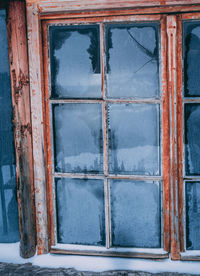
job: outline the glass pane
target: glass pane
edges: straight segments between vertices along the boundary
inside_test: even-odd
[[[7,38],[6,15],[6,10],[0,10],[0,78],[0,242],[14,242],[19,241],[19,229],[18,212],[16,196],[16,172],[15,163],[14,144],[14,140],[12,120],[12,108],[10,80],[8,51]],[[5,187],[13,187],[13,189],[8,190],[4,190]]]
[[[54,121],[55,151],[55,170],[58,172],[70,172],[85,173],[89,172],[96,173],[103,172],[103,149],[102,126],[102,117],[101,104],[86,104],[76,103],[74,104],[57,104],[53,106]]]
[[[128,174],[151,175],[159,175],[160,171],[160,155],[159,151],[160,147],[159,134],[159,104],[110,104],[108,107],[109,140],[109,169],[111,173],[118,174]]]
[[[188,97],[192,96],[193,97],[200,96],[200,65],[199,61],[200,57],[200,21],[194,21],[190,22],[184,22],[184,92],[184,96]]]
[[[200,175],[200,126],[199,122],[200,114],[200,104],[185,104],[185,171],[186,175]]]
[[[101,96],[101,80],[100,57],[99,27],[98,25],[97,25],[83,25],[79,26],[50,26],[50,38],[51,60],[51,93],[52,97],[69,98],[93,98],[91,97],[100,98]]]
[[[4,165],[0,168],[1,172],[2,176],[1,174],[2,183],[3,185],[7,185],[15,187],[16,185],[16,170],[15,165]]]
[[[118,180],[111,180],[111,205],[112,227],[112,240],[114,246],[135,247],[157,248],[161,247],[160,238],[161,234],[160,232],[161,227],[160,223],[161,219],[160,210],[160,193],[159,182],[146,182],[140,181]]]
[[[200,182],[186,182],[186,246],[187,250],[199,250],[200,248]]]
[[[0,189],[0,242],[3,243],[11,242],[15,242],[19,241],[19,224],[18,211],[16,194],[16,190],[6,190]]]
[[[158,38],[158,24],[154,23],[138,23],[136,24],[122,24],[108,25],[106,29],[107,71],[107,89],[108,97],[117,98],[153,98],[158,97],[159,91],[159,67],[158,69],[159,61]]]
[[[96,245],[105,245],[105,226],[104,203],[104,185],[103,180],[73,179],[57,179],[56,184],[57,212],[57,222],[58,242],[61,243],[75,244]]]

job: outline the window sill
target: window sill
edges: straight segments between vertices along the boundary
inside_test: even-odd
[[[199,261],[200,259],[200,250],[189,250],[185,252],[182,252],[181,255],[181,260],[188,261]]]
[[[77,255],[99,256],[121,257],[132,258],[137,258],[158,259],[164,259],[169,257],[169,256],[168,252],[163,250],[163,249],[152,248],[154,249],[146,248],[133,248],[135,249],[129,248],[114,248],[106,249],[102,247],[98,246],[90,246],[62,244],[57,244],[56,246],[52,246],[50,250],[50,253],[58,254]]]

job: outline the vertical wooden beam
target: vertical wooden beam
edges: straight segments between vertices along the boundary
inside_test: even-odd
[[[33,176],[32,138],[31,129],[30,100],[28,58],[26,27],[25,2],[21,0],[10,0],[8,10],[8,23],[7,25],[8,37],[9,55],[12,93],[13,113],[13,119],[15,140],[16,156],[17,180],[17,186],[19,215],[20,237],[20,253],[22,257],[27,258],[31,257],[35,254],[36,246],[35,215],[34,197]]]
[[[36,210],[36,218],[37,240],[37,250],[38,254],[42,254],[48,252],[49,248],[48,236],[47,213],[46,187],[45,166],[44,146],[43,111],[43,101],[44,93],[42,93],[43,88],[42,71],[42,63],[43,65],[42,56],[41,29],[37,5],[33,3],[34,4],[27,4],[27,19],[28,41],[29,64],[31,104],[32,126],[33,151],[34,169],[35,202]]]
[[[170,220],[170,211],[169,204],[170,200],[169,196],[170,184],[170,161],[169,157],[170,147],[170,141],[169,130],[170,126],[169,117],[169,97],[168,93],[167,68],[167,45],[166,22],[166,15],[163,15],[161,21],[161,63],[162,97],[162,134],[163,156],[163,162],[162,166],[163,176],[163,247],[165,251],[170,252],[169,244],[170,246],[170,228],[169,224]]]
[[[180,250],[179,237],[178,214],[178,195],[177,172],[177,125],[176,108],[177,94],[176,96],[177,88],[177,36],[176,38],[177,32],[177,24],[175,15],[171,15],[167,17],[167,27],[168,49],[168,89],[170,108],[170,157],[171,187],[170,191],[171,195],[170,214],[171,243],[171,258],[174,260],[180,259]]]
[[[179,223],[179,231],[180,247],[180,251],[183,252],[184,250],[184,207],[183,186],[183,114],[182,93],[182,67],[183,69],[182,60],[182,50],[183,46],[182,41],[182,20],[181,15],[178,15],[177,18],[177,68],[180,68],[177,72],[177,126],[177,146],[178,152],[177,156],[178,172],[178,201]]]

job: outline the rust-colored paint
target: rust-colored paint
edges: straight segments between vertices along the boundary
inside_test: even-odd
[[[43,115],[45,119],[44,129],[45,145],[45,154],[46,152],[45,159],[47,165],[46,168],[47,190],[47,196],[48,200],[47,200],[48,222],[49,244],[49,247],[55,244],[55,240],[54,231],[55,227],[54,222],[54,208],[53,201],[52,180],[52,160],[51,155],[52,157],[51,142],[51,130],[50,113],[49,100],[50,96],[49,85],[49,71],[50,65],[48,57],[48,25],[43,22],[42,26],[43,34],[43,52],[44,68],[43,66],[44,74],[44,91],[43,95],[44,111]]]
[[[182,21],[181,15],[178,15],[177,18],[177,160],[178,188],[178,205],[179,227],[180,250],[180,252],[184,251],[184,209],[183,188],[183,124],[182,103],[182,24],[181,19]]]
[[[37,198],[36,199],[37,221],[38,245],[38,253],[48,252],[48,247],[45,240],[48,238],[49,244],[54,245],[56,240],[54,233],[54,214],[52,182],[52,162],[49,107],[49,68],[47,40],[47,28],[49,24],[71,24],[75,23],[80,24],[99,22],[102,26],[102,22],[161,20],[161,51],[162,66],[161,70],[162,80],[162,120],[163,130],[162,134],[163,152],[163,162],[162,166],[163,174],[163,242],[164,250],[171,251],[172,260],[180,259],[180,251],[184,251],[183,200],[183,174],[182,170],[183,154],[183,145],[182,136],[183,132],[182,117],[182,95],[181,50],[182,46],[181,35],[181,19],[199,19],[200,15],[200,4],[199,0],[153,1],[143,1],[134,0],[130,1],[118,0],[72,1],[64,1],[26,0],[28,13],[28,34],[31,39],[29,46],[31,84],[33,132],[33,144],[35,160],[35,182]],[[41,22],[43,25],[43,45],[41,41],[40,28]],[[66,253],[66,251],[51,249],[51,252]],[[44,67],[43,69],[41,58],[42,49],[43,47]],[[47,232],[46,203],[47,201],[48,219],[48,230]],[[174,15],[174,13],[184,13],[181,15]],[[103,51],[103,45],[101,45],[101,51]],[[18,101],[18,93],[15,100]],[[43,114],[40,113],[43,106]],[[44,186],[47,179],[47,187]],[[102,90],[104,91],[104,80]],[[40,61],[37,60],[40,56]]]
[[[81,18],[75,18],[57,19],[45,20],[46,24],[50,24],[48,25],[55,24],[82,24],[80,23],[85,24],[87,21],[88,25],[90,23],[101,23],[112,22],[131,21],[159,21],[161,17],[161,15],[132,15],[124,16],[120,14],[120,10],[118,16],[113,16],[103,17],[99,16],[95,17],[89,17],[85,16],[84,18],[80,17]]]
[[[72,11],[81,11],[88,10],[86,11],[95,10],[100,10],[119,9],[132,8],[136,9],[151,8],[170,8],[184,6],[182,7],[187,7],[191,6],[195,4],[198,5],[200,1],[196,0],[191,1],[189,0],[165,0],[167,1],[162,0],[158,1],[140,0],[116,0],[118,1],[110,0],[93,0],[95,1],[88,0],[80,1],[82,0],[66,1],[59,1],[35,0],[27,0],[27,4],[29,5],[33,3],[37,4],[39,9],[41,13],[62,13]]]
[[[170,101],[170,143],[171,147],[170,154],[171,159],[170,161],[171,183],[170,182],[171,188],[170,219],[171,239],[171,258],[174,260],[180,259],[180,255],[179,236],[177,214],[178,213],[177,206],[177,157],[176,146],[177,142],[176,123],[176,81],[177,77],[176,50],[177,43],[176,39],[177,29],[176,16],[167,16],[167,24],[168,46],[168,90]]]
[[[12,100],[13,106],[13,118],[15,140],[16,156],[17,182],[17,188],[19,212],[20,238],[20,253],[22,257],[27,258],[31,257],[35,254],[36,246],[35,212],[34,197],[33,168],[32,145],[31,117],[30,114],[30,98],[29,79],[28,58],[25,11],[25,1],[9,1],[8,16],[8,36],[9,54],[11,77]]]
[[[133,6],[129,8],[118,9],[115,5],[110,9],[90,10],[86,9],[86,11],[84,10],[79,9],[78,11],[74,10],[67,6],[64,8],[60,9],[60,11],[57,11],[57,9],[53,10],[50,12],[43,12],[43,10],[38,4],[38,8],[39,14],[40,19],[54,19],[75,18],[94,17],[98,16],[101,17],[108,16],[127,15],[139,15],[144,14],[142,15],[163,14],[171,14],[178,13],[183,12],[181,13],[192,12],[200,12],[200,3],[198,4],[193,5],[175,6],[172,5],[168,6],[157,6],[138,8]]]
[[[169,155],[170,149],[169,130],[170,126],[169,125],[169,100],[167,88],[167,57],[166,22],[166,16],[163,16],[161,20],[161,79],[162,87],[161,85],[162,93],[162,134],[163,156],[162,171],[163,169],[163,247],[165,251],[169,252],[170,239],[169,214],[169,201],[170,203],[169,193],[170,173],[169,169],[170,167],[170,162]]]
[[[167,58],[166,23],[166,16],[156,15],[135,15],[124,16],[118,15],[120,16],[98,17],[88,18],[87,23],[99,22],[101,25],[101,36],[102,76],[102,90],[103,100],[96,100],[95,102],[103,102],[104,126],[104,153],[105,161],[107,158],[107,147],[106,118],[106,112],[104,100],[105,100],[104,82],[104,62],[103,58],[104,54],[103,35],[103,22],[138,21],[157,21],[161,20],[161,46],[162,66],[161,70],[162,88],[162,101],[158,100],[144,100],[144,102],[154,102],[162,103],[162,108],[163,112],[162,119],[163,131],[162,136],[163,152],[163,207],[164,211],[163,216],[163,246],[165,251],[169,251],[170,238],[169,233],[169,188],[170,190],[169,183],[169,147],[170,143],[169,138],[169,103],[167,85]],[[54,213],[52,183],[52,168],[51,135],[50,126],[51,128],[49,105],[49,100],[50,96],[49,85],[50,81],[49,76],[50,72],[49,72],[48,43],[48,25],[59,24],[85,24],[87,18],[75,18],[77,19],[47,20],[43,21],[42,25],[43,33],[43,43],[44,65],[44,77],[45,89],[44,93],[45,95],[44,99],[45,107],[44,111],[45,113],[45,138],[46,144],[45,148],[47,152],[46,164],[48,164],[47,172],[48,174],[48,182],[47,189],[49,204],[48,203],[49,221],[51,223],[49,230],[51,238],[51,245],[54,245],[56,240],[54,236],[55,227],[53,218],[55,215]],[[59,102],[94,102],[94,100],[80,100],[67,99],[63,100],[59,100]],[[115,176],[108,175],[108,170],[106,164],[104,170],[106,177],[119,178],[128,178],[125,176]],[[114,100],[106,100],[108,102],[139,102],[136,100]],[[138,176],[138,179],[144,179],[144,177]],[[69,174],[62,174],[62,176],[69,176]],[[108,241],[107,247],[109,247],[110,242]],[[137,179],[137,176],[133,176],[134,179]],[[52,104],[54,100],[51,100]],[[58,102],[58,99],[54,101]],[[127,177],[131,178],[131,175]],[[162,177],[157,177],[161,179]]]

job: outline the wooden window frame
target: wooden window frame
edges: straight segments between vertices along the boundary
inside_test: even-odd
[[[183,125],[182,104],[182,71],[177,69],[182,67],[182,56],[181,19],[197,19],[200,8],[199,1],[183,1],[179,0],[173,1],[139,1],[135,0],[131,1],[120,0],[116,1],[67,1],[27,0],[26,6],[27,10],[28,52],[28,61],[23,56],[22,60],[30,63],[28,69],[24,61],[23,66],[25,73],[29,68],[30,88],[30,103],[25,97],[26,110],[31,111],[31,118],[23,116],[26,120],[22,125],[20,116],[16,118],[16,123],[20,122],[22,129],[32,120],[32,132],[29,137],[29,149],[22,150],[16,143],[16,156],[21,157],[19,153],[23,152],[22,159],[26,157],[30,161],[29,166],[31,174],[29,180],[33,182],[33,168],[34,170],[34,194],[32,185],[28,193],[35,196],[36,217],[37,249],[38,254],[57,251],[50,248],[54,243],[52,217],[53,209],[51,188],[49,174],[50,167],[49,158],[50,150],[48,146],[49,133],[45,133],[50,127],[48,119],[48,113],[45,107],[48,100],[45,96],[45,89],[48,85],[46,76],[45,56],[42,51],[47,47],[41,35],[45,32],[43,28],[48,20],[58,22],[74,19],[79,21],[91,18],[96,18],[121,16],[126,16],[134,19],[141,18],[162,17],[163,22],[161,30],[162,36],[163,61],[162,66],[162,86],[164,97],[163,104],[169,112],[163,112],[163,136],[168,137],[163,145],[164,179],[165,184],[164,199],[166,206],[164,206],[165,227],[163,231],[164,236],[164,249],[171,254],[172,260],[187,259],[200,259],[199,254],[189,256],[181,252],[185,251],[184,241],[183,178],[182,179],[183,147],[182,129]],[[13,104],[19,114],[26,112],[22,107],[16,106],[16,92],[20,82],[16,86],[14,73],[11,76]],[[20,39],[15,37],[12,32],[10,51],[10,60],[18,54],[13,51],[18,48],[22,51],[18,45]],[[161,258],[165,255],[151,254],[137,251],[132,256],[136,257]],[[17,176],[21,178],[24,174],[20,167],[20,159],[17,159]],[[17,59],[11,66],[11,73],[14,65],[18,77],[20,69]],[[13,14],[17,7],[11,1],[9,13]],[[14,133],[19,140],[24,134],[19,131]],[[26,83],[23,78],[21,90],[26,89]],[[11,27],[14,31],[14,20],[11,20]],[[24,195],[19,194],[19,203]],[[27,44],[26,36],[23,43]],[[22,211],[20,218],[24,217]],[[61,249],[59,253],[65,253]],[[19,3],[24,1],[15,1]]]
[[[179,31],[177,39],[177,65],[181,68],[178,73],[177,84],[177,119],[178,123],[177,126],[179,138],[177,141],[178,155],[178,183],[179,181],[178,190],[178,200],[180,208],[179,209],[179,218],[180,224],[179,222],[180,244],[180,260],[200,260],[200,250],[186,250],[186,220],[185,215],[186,217],[185,206],[185,181],[200,181],[200,176],[185,176],[185,164],[184,141],[184,105],[188,103],[200,103],[200,97],[184,97],[183,92],[183,31],[183,23],[189,21],[198,20],[199,22],[200,18],[199,13],[187,13],[185,14],[180,14],[177,19],[177,22]]]
[[[55,20],[46,20],[42,22],[43,39],[44,79],[45,84],[44,93],[45,111],[46,125],[44,134],[46,143],[46,148],[45,152],[47,152],[46,161],[48,165],[48,171],[46,174],[48,178],[48,209],[50,227],[49,234],[51,238],[51,247],[50,252],[55,253],[64,252],[67,254],[77,254],[77,250],[74,250],[72,245],[71,248],[61,244],[56,245],[55,228],[56,228],[54,218],[55,216],[54,189],[52,185],[53,182],[52,165],[51,134],[51,124],[50,120],[51,116],[51,112],[49,109],[49,103],[72,102],[101,102],[103,106],[104,136],[104,157],[107,161],[107,148],[106,141],[107,141],[106,126],[106,113],[105,106],[106,102],[137,103],[159,103],[161,108],[161,125],[164,125],[164,129],[168,129],[168,104],[167,93],[165,85],[166,79],[166,66],[162,66],[160,77],[163,81],[160,80],[161,100],[154,99],[122,100],[110,100],[105,98],[104,83],[104,67],[103,23],[130,22],[159,22],[160,24],[161,44],[165,46],[166,36],[163,31],[165,27],[165,17],[161,17],[160,15],[134,16],[128,16],[114,15],[116,16],[102,17],[96,17]],[[50,97],[49,81],[50,71],[48,70],[50,66],[48,39],[48,26],[55,25],[80,24],[84,24],[86,21],[88,25],[96,23],[100,24],[101,49],[102,73],[102,84],[103,100],[51,100]],[[106,208],[106,230],[108,239],[106,244],[107,250],[102,250],[101,248],[85,246],[80,246],[78,254],[83,254],[115,256],[141,257],[160,258],[164,258],[168,257],[169,245],[169,240],[166,234],[169,223],[169,197],[168,193],[169,189],[168,184],[168,172],[169,164],[167,158],[169,150],[169,136],[166,132],[167,138],[162,140],[162,129],[161,131],[161,141],[163,156],[163,165],[161,170],[164,176],[153,176],[147,177],[136,175],[125,176],[121,175],[119,176],[108,174],[107,162],[105,164],[105,169],[104,169],[106,178],[118,179],[149,180],[162,181],[163,190],[163,199],[160,201],[164,203],[161,209],[167,210],[163,214],[163,228],[160,232],[164,234],[163,241],[160,243],[163,244],[163,249],[140,249],[136,248],[132,250],[125,248],[118,249],[117,251],[112,248],[108,249],[110,243],[111,229],[109,229],[110,222],[108,223],[109,212]],[[166,64],[166,55],[162,46],[161,49],[162,63]],[[57,173],[53,176],[69,176],[74,177],[74,174],[63,174]],[[84,175],[77,175],[77,177],[84,177]],[[93,179],[97,178],[97,176],[93,175]],[[105,190],[109,194],[108,187]],[[105,200],[108,200],[106,196]]]

